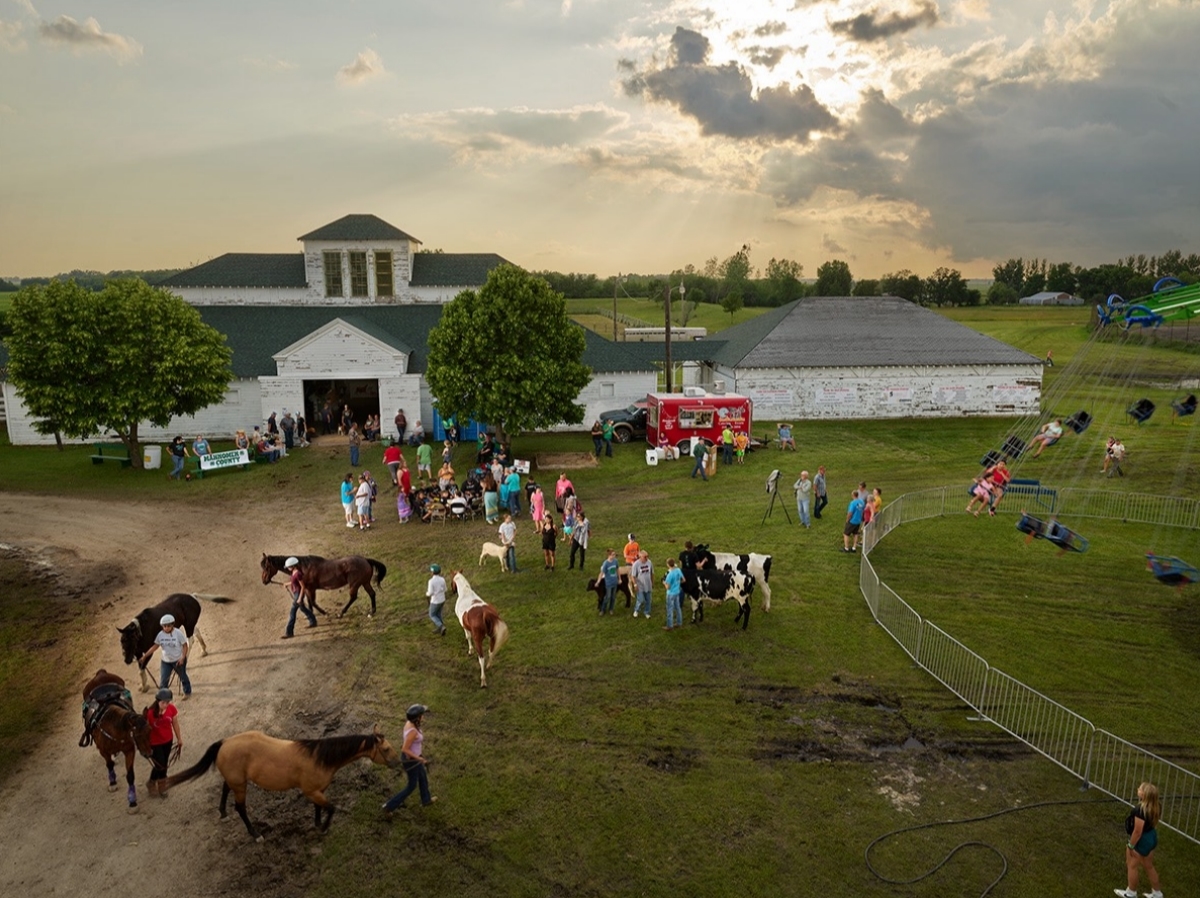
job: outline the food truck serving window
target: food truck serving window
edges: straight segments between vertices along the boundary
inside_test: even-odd
[[[649,428],[658,429],[658,405],[655,403],[650,403],[647,408],[648,424]]]
[[[703,429],[712,428],[714,420],[714,410],[706,408],[680,408],[678,415],[679,428]]]

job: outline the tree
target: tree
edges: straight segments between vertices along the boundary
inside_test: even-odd
[[[939,267],[924,283],[923,296],[925,305],[950,306],[967,304],[969,290],[966,282],[958,270]]]
[[[911,271],[903,269],[897,272],[885,274],[880,281],[880,288],[883,294],[900,297],[912,302],[916,302],[921,298],[923,287],[922,279]]]
[[[581,362],[586,343],[583,330],[568,319],[564,297],[550,288],[545,280],[509,264],[493,268],[480,291],[463,290],[444,308],[438,325],[429,333],[426,378],[443,416],[454,415],[495,425],[500,439],[506,442],[508,433],[551,427],[559,423],[578,424],[583,420],[584,408],[576,403],[579,393],[591,380],[591,370]]]
[[[778,259],[772,258],[767,264],[765,273],[769,286],[771,300],[774,305],[782,305],[803,297],[805,289],[801,279],[803,275],[803,266],[798,262],[787,259]]]
[[[736,288],[724,296],[721,302],[722,309],[731,315],[731,319],[744,305],[744,299],[740,288]]]
[[[989,288],[986,295],[988,305],[1006,305],[1017,304],[1020,297],[1017,291],[1007,284],[996,280]]]
[[[165,429],[175,417],[189,415],[222,401],[232,376],[231,353],[222,334],[203,323],[197,310],[165,289],[152,287],[140,280],[112,280],[98,294],[70,281],[23,288],[15,297],[7,321],[13,333],[8,339],[10,377],[42,432],[58,432],[82,440],[104,431],[114,431],[128,450],[133,467],[143,466],[138,427],[143,420]]]
[[[853,289],[852,295],[856,297],[881,296],[880,280],[874,279],[861,279],[856,282]]]
[[[833,260],[823,263],[817,270],[817,278],[814,295],[819,296],[836,296],[841,297],[850,296],[852,292],[853,278],[847,262],[840,260]]]
[[[1045,288],[1050,291],[1071,293],[1075,292],[1077,284],[1073,266],[1068,262],[1052,264],[1047,273]]]
[[[1023,258],[1014,259],[1010,258],[1003,263],[994,267],[993,272],[994,281],[1007,286],[1015,292],[1019,298],[1025,285],[1026,270]]]

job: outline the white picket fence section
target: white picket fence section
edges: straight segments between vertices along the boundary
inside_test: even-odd
[[[1200,845],[1200,775],[1096,727],[1085,718],[998,669],[942,629],[927,621],[879,577],[870,560],[870,552],[886,535],[904,523],[945,515],[948,496],[960,507],[962,487],[944,487],[905,494],[886,506],[863,531],[859,584],[872,615],[914,661],[983,718],[996,725],[1080,779],[1086,786],[1130,802],[1142,780],[1156,783],[1163,801],[1162,824]],[[1057,513],[1065,517],[1111,518],[1131,522],[1193,528],[1200,526],[1200,500],[1069,488],[1058,491]]]

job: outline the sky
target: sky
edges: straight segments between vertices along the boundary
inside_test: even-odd
[[[799,261],[810,278],[825,260],[846,260],[856,278],[951,267],[970,277],[989,277],[994,264],[1018,255],[1091,266],[1132,254],[1199,251],[1200,0],[345,0],[335,3],[306,0],[155,0],[0,0],[0,276],[48,275],[62,271],[189,267],[226,252],[300,252],[296,237],[349,213],[372,213],[445,252],[493,252],[533,270],[659,273],[727,257],[747,243],[756,269],[775,258]]]

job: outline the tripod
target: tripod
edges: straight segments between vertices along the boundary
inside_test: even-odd
[[[776,486],[773,482],[769,491],[771,497],[770,502],[761,522],[760,526],[764,525],[767,518],[772,515],[773,509],[777,496],[777,490]],[[790,518],[787,508],[787,503],[785,502],[781,507],[789,524],[793,523]]]

